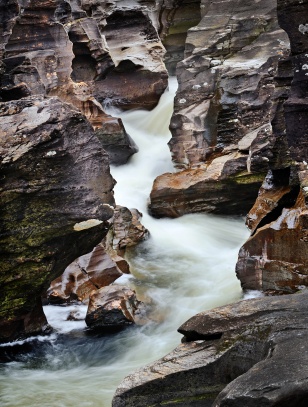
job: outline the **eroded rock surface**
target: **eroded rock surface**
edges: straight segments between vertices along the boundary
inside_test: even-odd
[[[39,332],[46,321],[39,300],[41,294],[51,281],[56,277],[79,255],[89,251],[105,236],[110,226],[107,221],[113,216],[114,208],[113,190],[114,181],[110,175],[108,158],[95,135],[91,126],[81,114],[70,105],[62,103],[58,98],[32,97],[0,104],[1,128],[0,134],[1,182],[1,220],[0,329],[0,341],[14,339],[18,336]]]
[[[88,299],[92,291],[108,285],[112,283],[123,274],[113,259],[106,252],[104,245],[101,243],[95,247],[92,252],[78,258],[66,268],[63,274],[51,283],[51,285],[47,292],[47,297],[48,301],[54,304],[76,301],[84,301]]]
[[[205,211],[229,214],[245,214],[252,206],[257,196],[258,190],[268,170],[273,148],[271,120],[271,108],[277,97],[274,84],[278,61],[288,54],[289,44],[286,33],[278,26],[275,0],[262,0],[257,2],[233,0],[224,1],[220,0],[210,2],[203,0],[201,4],[201,20],[199,24],[188,31],[185,48],[185,59],[177,65],[177,75],[179,86],[175,100],[175,107],[170,126],[172,137],[169,143],[174,164],[183,173],[163,174],[154,183],[151,195],[150,209],[155,216],[178,216],[184,213]],[[233,191],[239,190],[238,195]],[[244,181],[245,186],[240,185]]]
[[[15,0],[8,2],[1,0],[0,5],[1,12],[0,45],[0,67],[1,71],[0,86],[0,100],[4,101],[15,100],[32,95],[41,95],[58,96],[61,100],[72,104],[85,115],[99,135],[105,148],[110,154],[112,163],[117,165],[126,163],[128,158],[137,151],[137,147],[126,132],[120,119],[106,114],[104,106],[116,105],[124,109],[138,108],[153,109],[167,85],[167,73],[163,60],[165,51],[156,29],[157,24],[158,6],[152,1],[145,2],[109,1],[70,1],[50,0],[46,1],[32,0],[27,1]]]
[[[291,53],[288,58],[280,62],[277,78],[276,91],[277,95],[272,122],[274,143],[273,156],[269,163],[270,170],[259,193],[258,199],[248,215],[247,223],[253,234],[240,250],[237,268],[237,274],[244,289],[257,289],[275,293],[284,292],[293,292],[308,284],[307,263],[307,191],[308,181],[306,140],[308,131],[306,110],[307,100],[308,78],[306,74],[308,42],[305,27],[308,16],[308,2],[286,1],[280,0],[278,4],[278,16],[281,27],[285,29],[289,36],[291,45]]]
[[[86,323],[90,329],[107,332],[119,330],[136,323],[140,323],[143,305],[138,299],[137,301],[136,292],[127,287],[115,284],[108,287],[104,287],[92,294],[90,298],[86,319]]]
[[[62,275],[52,282],[47,292],[47,301],[57,304],[78,301],[87,302],[91,292],[109,285],[125,273],[129,273],[129,264],[124,258],[126,248],[134,246],[148,238],[149,234],[148,230],[141,224],[140,219],[142,215],[135,209],[130,210],[126,207],[116,206],[111,226],[107,235],[100,244],[95,247],[92,252],[78,258],[67,267]]]
[[[160,406],[165,405],[185,407],[191,406],[214,407],[264,407],[304,407],[308,396],[307,368],[308,354],[306,350],[307,330],[308,293],[304,293],[281,297],[272,297],[242,301],[235,304],[218,308],[194,316],[179,328],[179,332],[185,335],[186,341],[165,357],[126,377],[117,389],[113,402],[113,407],[142,407],[148,405]]]

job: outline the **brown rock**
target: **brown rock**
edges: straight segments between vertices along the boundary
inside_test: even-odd
[[[52,303],[64,303],[74,301],[87,301],[91,292],[106,286],[112,283],[124,273],[129,273],[129,263],[123,258],[126,247],[130,247],[136,245],[147,238],[149,234],[148,230],[140,223],[141,213],[135,209],[130,209],[120,206],[116,206],[113,219],[113,223],[105,239],[98,245],[94,248],[92,252],[78,258],[66,268],[63,274],[52,282],[47,292],[47,299]]]
[[[47,292],[47,299],[52,303],[61,303],[73,301],[84,301],[88,299],[91,292],[102,287],[109,285],[122,275],[122,273],[115,263],[106,252],[102,243],[94,248],[92,252],[80,257],[68,266],[62,275],[52,282]]]
[[[236,268],[237,275],[244,289],[253,289],[274,292],[293,292],[308,284],[307,263],[308,248],[307,243],[307,236],[306,226],[308,213],[304,201],[304,197],[301,191],[295,205],[288,208],[284,205],[279,207],[279,201],[276,202],[276,206],[272,211],[267,214],[267,220],[265,225],[258,228],[253,236],[240,249],[238,262]],[[281,214],[275,218],[277,211]],[[274,220],[269,221],[272,215]]]
[[[264,176],[263,174],[251,174],[246,169],[246,159],[240,153],[236,153],[216,158],[208,167],[201,167],[197,169],[189,169],[176,173],[163,174],[155,179],[150,197],[149,209],[152,215],[156,217],[177,217],[187,213],[208,212],[224,214],[245,214],[252,205],[257,195],[257,190]]]
[[[86,324],[92,329],[108,332],[121,329],[132,324],[136,323],[140,320],[138,316],[140,312],[140,308],[142,305],[137,299],[134,291],[127,287],[119,285],[113,285],[111,286],[102,288],[91,295],[86,318]]]
[[[111,164],[116,165],[120,165],[125,164],[128,160],[134,153],[138,152],[138,147],[130,136],[126,132],[123,124],[121,119],[109,116],[104,119],[101,128],[96,129],[96,133],[103,146],[104,149],[108,152]]]
[[[113,240],[112,244],[114,249],[116,249],[119,254],[128,247],[134,246],[141,242],[149,237],[149,231],[141,224],[140,219],[142,218],[142,214],[138,210],[133,208],[131,209],[117,205],[115,209],[114,216],[114,221],[112,230],[113,236]]]

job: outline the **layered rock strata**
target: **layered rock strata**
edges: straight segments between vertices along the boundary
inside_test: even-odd
[[[306,291],[302,293],[283,297],[272,297],[242,301],[232,305],[222,307],[196,315],[181,326],[178,331],[184,335],[184,342],[163,358],[126,377],[117,389],[113,402],[113,407],[143,407],[147,405],[159,406],[163,405],[185,407],[191,406],[214,407],[264,407],[305,407],[308,398],[307,369],[307,353],[304,346],[307,341],[307,317],[308,295]]]
[[[240,250],[237,268],[237,273],[244,289],[256,289],[271,292],[293,292],[308,284],[307,264],[307,192],[308,180],[306,139],[308,131],[306,106],[307,100],[308,79],[306,74],[308,42],[305,29],[308,16],[308,4],[305,0],[299,4],[297,1],[278,1],[278,16],[281,27],[285,29],[289,36],[291,45],[291,53],[288,59],[281,61],[277,79],[276,92],[278,96],[272,123],[275,147],[273,157],[270,161],[270,171],[261,189],[257,200],[247,217],[247,223],[251,230],[252,235]]]
[[[0,6],[2,11],[0,33],[1,81],[0,101],[16,100],[31,95],[42,95],[57,96],[66,102],[71,103],[85,115],[102,138],[104,147],[110,152],[112,162],[117,165],[125,163],[130,156],[137,151],[137,147],[127,134],[120,119],[111,117],[105,113],[105,106],[112,104],[125,109],[138,108],[153,109],[167,85],[167,74],[163,61],[165,51],[156,30],[157,11],[153,2],[133,2],[129,5],[124,1],[71,1],[51,0],[45,1],[31,0],[25,1],[13,0],[8,3],[2,0]]]
[[[271,108],[276,97],[274,82],[278,61],[288,53],[289,42],[285,32],[278,26],[275,0],[263,0],[256,2],[233,0],[224,1],[216,0],[212,2],[201,1],[201,20],[199,24],[188,31],[185,49],[185,59],[177,65],[177,75],[179,86],[175,100],[174,112],[170,126],[172,137],[169,143],[174,164],[182,172],[173,174],[163,174],[155,180],[151,195],[150,210],[154,216],[178,216],[184,213],[204,211],[229,214],[246,214],[256,199],[258,190],[268,170],[273,148],[271,133]]]
[[[0,104],[1,125],[0,140],[1,173],[0,188],[1,245],[0,302],[0,341],[11,340],[22,335],[32,334],[41,330],[46,322],[40,302],[40,295],[53,279],[59,275],[76,257],[91,250],[106,234],[110,226],[108,221],[113,215],[114,209],[113,188],[114,182],[109,171],[108,157],[97,139],[91,126],[81,114],[70,105],[63,103],[57,98],[32,97]]]
[[[166,49],[165,62],[167,68],[170,75],[174,76],[176,73],[176,65],[184,59],[185,44],[188,30],[192,27],[197,25],[200,22],[201,18],[200,0],[160,0],[159,3],[160,4],[158,17],[159,21],[159,34]]]

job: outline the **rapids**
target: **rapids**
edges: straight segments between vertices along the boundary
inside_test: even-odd
[[[139,146],[140,152],[134,155],[128,165],[112,168],[112,173],[117,182],[115,193],[117,204],[136,208],[143,213],[142,223],[150,230],[151,238],[127,254],[133,275],[122,277],[117,281],[131,286],[136,290],[139,298],[152,304],[152,322],[142,327],[133,327],[119,333],[107,336],[90,334],[85,328],[84,321],[65,321],[70,311],[77,310],[85,315],[86,307],[75,305],[67,307],[46,306],[45,311],[48,321],[56,331],[49,336],[29,339],[14,345],[0,345],[0,394],[0,406],[5,407],[110,407],[112,397],[117,386],[124,376],[141,366],[161,357],[174,348],[182,338],[176,331],[179,325],[197,312],[235,301],[243,296],[234,272],[238,249],[248,236],[243,220],[201,214],[184,216],[177,219],[153,219],[146,213],[147,201],[155,176],[173,170],[167,143],[170,138],[168,127],[173,107],[173,99],[176,88],[175,80],[171,80],[169,89],[162,97],[159,104],[153,111],[111,112],[121,116],[127,130]]]

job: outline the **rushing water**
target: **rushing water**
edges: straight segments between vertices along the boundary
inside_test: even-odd
[[[154,178],[159,174],[172,170],[167,142],[170,137],[168,129],[176,83],[171,82],[172,91],[164,93],[157,108],[151,112],[135,111],[121,114],[127,130],[139,146],[140,152],[133,157],[128,165],[112,169],[113,176],[118,182],[116,189],[116,200],[118,204],[137,208],[144,213],[142,222],[151,232],[151,238],[128,254],[133,275],[121,277],[120,281],[135,288],[139,298],[151,303],[153,310],[153,321],[145,326],[132,328],[110,336],[92,335],[86,330],[84,321],[65,321],[71,310],[78,309],[81,314],[86,312],[86,306],[57,307],[53,306],[45,307],[47,318],[56,331],[52,335],[22,342],[14,346],[0,347],[0,353],[8,362],[0,365],[0,405],[4,407],[91,407],[110,407],[114,391],[123,377],[137,368],[166,354],[180,342],[181,337],[176,331],[179,325],[197,312],[234,301],[241,297],[240,286],[233,272],[239,247],[248,235],[242,220],[204,215],[187,215],[177,219],[153,219],[146,212],[147,201]]]

